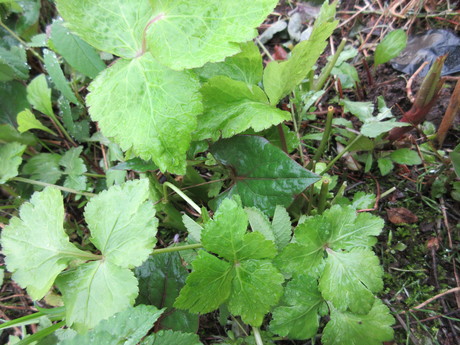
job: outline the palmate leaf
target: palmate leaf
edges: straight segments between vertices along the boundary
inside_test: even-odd
[[[92,198],[85,209],[85,218],[91,231],[91,242],[99,249],[106,260],[121,267],[136,267],[146,260],[156,242],[156,230],[158,222],[155,217],[155,210],[152,204],[146,201],[149,195],[148,179],[127,182],[121,186],[114,186]]]
[[[291,339],[307,339],[313,337],[316,333],[319,326],[319,320],[318,313],[323,300],[318,288],[316,279],[310,277],[305,275],[300,275],[295,277],[287,284],[282,301],[282,305],[278,307],[273,311],[270,326],[271,331],[282,336],[287,336]]]
[[[15,217],[11,219],[10,223],[2,232],[1,242],[8,270],[13,273],[13,279],[23,287],[27,289],[28,294],[35,300],[41,299],[49,290],[58,274],[65,269],[70,261],[80,256],[83,252],[70,243],[68,237],[63,228],[64,212],[63,202],[61,194],[57,189],[47,187],[44,191],[35,193],[29,202],[22,205],[20,209],[20,218]]]
[[[70,148],[62,157],[58,163],[64,168],[64,174],[67,175],[63,186],[77,190],[86,190],[86,185],[87,179],[84,174],[87,170],[83,160],[80,157],[81,152],[82,154],[83,146]]]
[[[291,118],[290,113],[281,110],[269,104],[267,97],[263,91],[256,85],[249,85],[243,82],[231,79],[225,76],[217,76],[210,79],[201,89],[203,97],[204,111],[202,115],[198,116],[198,128],[194,135],[194,140],[201,140],[209,138],[217,139],[221,134],[223,138],[228,138],[232,136],[243,132],[250,128],[257,132],[265,129],[282,122]]]
[[[368,314],[364,315],[358,315],[347,312],[341,312],[332,308],[331,315],[331,319],[326,326],[321,341],[326,345],[359,345],[363,344],[370,345],[380,345],[385,341],[392,341],[394,332],[391,326],[394,322],[394,318],[390,315],[387,307],[379,300],[375,300],[374,304]]]
[[[109,137],[113,137],[123,150],[131,149],[133,153],[145,160],[153,159],[161,170],[179,174],[185,174],[185,155],[191,140],[191,133],[196,129],[196,117],[202,110],[198,79],[193,73],[188,71],[178,72],[172,71],[155,61],[150,54],[146,53],[141,57],[131,60],[120,60],[111,67],[103,71],[89,86],[90,93],[87,97],[87,102],[92,119],[99,122],[102,132]]]
[[[317,175],[305,169],[294,161],[280,149],[269,143],[266,139],[255,136],[236,136],[229,139],[223,139],[213,145],[210,149],[215,158],[232,169],[234,184],[225,194],[221,194],[221,198],[239,194],[244,206],[257,207],[269,216],[273,216],[277,204],[287,207],[292,203],[295,194],[300,193],[310,185],[320,179]]]
[[[1,161],[0,170],[0,184],[3,184],[10,179],[18,175],[18,169],[22,161],[22,155],[26,148],[26,146],[22,144],[15,142],[11,142],[0,146],[0,163]]]
[[[362,213],[356,214],[355,208],[351,206],[343,206],[335,205],[331,209],[327,210],[321,215],[307,218],[304,223],[300,224],[295,231],[296,243],[289,244],[277,258],[276,261],[278,266],[287,273],[296,273],[301,274],[305,272],[317,278],[324,264],[325,249],[329,247],[337,251],[344,250],[349,250],[355,247],[363,247],[368,248],[375,244],[376,240],[375,236],[379,235],[383,227],[383,220],[380,218],[367,213]]]
[[[325,299],[332,302],[337,309],[342,310],[349,308],[352,312],[362,314],[368,313],[375,301],[374,293],[380,291],[383,287],[383,270],[379,263],[378,257],[370,249],[362,248],[354,248],[348,253],[341,253],[328,250],[328,256],[324,270],[320,278],[319,287],[322,294]]]
[[[282,284],[284,279],[270,261],[276,254],[276,249],[273,242],[265,239],[261,233],[246,233],[248,223],[246,214],[236,201],[231,199],[226,199],[222,203],[215,215],[214,220],[205,224],[201,238],[204,248],[227,260],[222,260],[204,251],[200,251],[197,258],[192,262],[193,270],[175,303],[175,307],[187,309],[193,312],[207,313],[214,310],[227,301],[230,312],[236,315],[241,315],[243,321],[254,326],[260,326],[265,314],[269,312],[271,306],[276,304],[282,293]]]
[[[135,299],[138,293],[137,281],[132,271],[126,268],[121,268],[107,261],[100,260],[83,264],[72,270],[67,271],[61,274],[56,280],[56,284],[62,293],[64,302],[66,307],[66,323],[82,331],[95,326],[103,319],[107,318],[120,311],[134,304]]]
[[[110,345],[114,344],[133,345],[137,344],[147,333],[153,326],[154,322],[159,318],[163,311],[149,305],[141,305],[127,309],[116,314],[107,320],[101,321],[96,327],[85,334],[80,334],[71,339],[65,340],[58,343],[58,345],[71,345],[94,344],[101,345],[105,344]]]

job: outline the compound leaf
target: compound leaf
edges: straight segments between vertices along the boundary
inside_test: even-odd
[[[142,42],[144,30],[152,15],[152,10],[147,0],[133,0],[129,1],[117,0],[82,0],[77,2],[70,0],[56,0],[57,7],[61,15],[65,20],[67,26],[84,40],[101,51],[105,51],[124,58],[135,58],[142,50]]]
[[[213,145],[210,150],[216,159],[232,169],[234,176],[234,183],[230,190],[221,196],[228,196],[239,194],[244,206],[256,206],[269,216],[273,216],[277,204],[288,207],[294,199],[294,195],[300,193],[311,184],[319,180],[318,176],[305,169],[294,161],[281,150],[263,138],[255,136],[236,136],[229,139],[223,139]]]
[[[44,191],[35,193],[29,202],[23,204],[20,209],[20,218],[13,217],[8,225],[2,232],[1,242],[8,270],[13,273],[13,279],[23,287],[27,289],[28,294],[35,300],[41,299],[49,290],[58,274],[67,267],[68,262],[79,256],[82,252],[69,242],[69,239],[63,228],[64,212],[63,201],[60,191],[47,186]]]
[[[26,148],[26,146],[15,142],[11,142],[0,146],[0,163],[1,161],[0,170],[0,184],[3,184],[10,179],[18,175],[18,169],[22,161],[22,155]]]
[[[45,182],[50,184],[54,184],[58,181],[62,174],[62,173],[59,167],[59,163],[61,159],[60,155],[52,153],[39,153],[29,159],[22,169],[22,173],[30,176],[31,179],[40,181]]]
[[[291,117],[290,113],[281,110],[269,104],[268,100],[264,92],[256,85],[250,85],[243,82],[231,79],[225,76],[216,76],[211,79],[202,87],[201,92],[203,96],[204,111],[202,115],[198,116],[198,128],[194,135],[194,140],[202,140],[208,138],[212,138],[217,139],[221,133],[223,138],[228,138],[245,131],[251,128],[258,132],[289,119]]]
[[[74,325],[77,329],[84,330],[96,326],[100,321],[109,317],[116,313],[121,311],[133,304],[138,293],[137,281],[133,274],[129,269],[119,267],[108,261],[99,260],[83,264],[72,270],[67,271],[58,276],[56,283],[62,293],[64,302],[66,307],[66,321],[69,326]]]
[[[210,312],[216,309],[229,298],[232,288],[232,281],[234,273],[231,264],[203,251],[199,251],[197,258],[192,262],[193,270],[191,274],[187,278],[185,287],[181,290],[180,294],[175,303],[175,307],[183,309],[187,309],[195,313],[205,313]]]
[[[373,293],[380,291],[383,287],[382,274],[383,276],[383,270],[379,263],[378,257],[370,249],[364,248],[355,248],[347,253],[334,252],[328,249],[328,257],[326,260],[326,265],[320,279],[319,288],[322,294],[325,299],[332,302],[337,309],[342,310],[349,308],[352,312],[362,314],[368,313],[374,303],[375,299]]]
[[[112,344],[135,345],[142,339],[153,326],[154,322],[158,319],[164,310],[158,310],[156,307],[148,305],[140,305],[138,306],[129,308],[112,316],[109,319],[101,321],[96,327],[85,334],[79,334],[73,338],[60,342],[59,345],[102,344]]]
[[[92,119],[99,122],[100,127],[105,136],[114,138],[124,151],[131,149],[133,153],[147,161],[152,159],[163,172],[167,170],[173,173],[184,174],[186,166],[185,161],[186,153],[191,140],[191,133],[196,129],[196,117],[202,110],[201,97],[198,91],[199,85],[197,77],[190,71],[176,72],[168,69],[156,62],[149,53],[130,61],[120,60],[111,67],[103,71],[89,86],[90,94],[86,97]]]
[[[291,339],[298,339],[303,340],[313,337],[316,333],[319,326],[319,320],[318,313],[323,300],[317,286],[317,280],[305,275],[295,276],[287,285],[282,301],[282,306],[277,307],[272,314],[272,320],[269,327],[271,331],[282,336],[287,336]]]
[[[79,157],[82,152],[83,148],[82,146],[76,148],[74,147],[70,148],[61,158],[59,164],[65,168],[64,173],[67,175],[64,184],[65,187],[81,191],[86,189],[86,185],[87,179],[84,174],[87,170],[87,169],[82,159]]]
[[[383,341],[392,341],[394,332],[391,326],[394,322],[394,318],[390,315],[387,307],[379,300],[375,300],[371,310],[365,315],[358,315],[347,312],[342,312],[335,309],[331,310],[331,319],[325,327],[322,338],[322,342],[326,345],[354,345],[358,344],[375,345],[381,345]]]
[[[131,267],[138,266],[146,260],[156,242],[156,232],[157,222],[153,205],[147,201],[149,194],[148,179],[130,181],[120,186],[114,186],[92,198],[85,209],[85,218],[92,235],[91,240],[100,251],[107,261],[122,267]]]
[[[276,6],[278,0],[257,0],[251,1],[239,0],[227,1],[213,0],[209,1],[199,0],[191,2],[187,0],[150,0],[153,11],[152,17],[154,21],[149,27],[147,33],[147,44],[154,57],[164,64],[176,70],[199,67],[208,62],[222,61],[225,57],[233,55],[241,51],[239,43],[247,42],[257,35],[255,28],[259,26]]]
[[[207,80],[219,75],[228,77],[234,80],[238,80],[250,85],[257,85],[262,80],[263,70],[262,57],[259,50],[254,42],[250,41],[245,43],[241,44],[241,52],[235,55],[228,57],[222,62],[212,63],[208,63],[201,68],[196,70],[200,78]]]

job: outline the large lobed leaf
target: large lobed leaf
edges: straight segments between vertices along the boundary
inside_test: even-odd
[[[42,192],[38,192],[33,195],[30,201],[22,205],[20,209],[20,218],[15,217],[11,219],[10,223],[2,232],[1,242],[8,270],[13,273],[13,279],[23,287],[27,289],[28,294],[35,300],[41,299],[49,290],[58,274],[66,268],[69,262],[77,257],[82,252],[69,242],[68,237],[63,228],[64,212],[63,202],[60,190],[48,187]]]
[[[263,320],[264,315],[270,311],[270,307],[276,304],[282,293],[283,276],[278,272],[269,259],[276,255],[276,249],[273,242],[265,239],[261,233],[246,233],[248,223],[246,214],[236,201],[231,199],[226,199],[222,203],[215,215],[214,220],[205,224],[201,237],[202,243],[205,249],[215,253],[226,260],[222,260],[204,251],[200,251],[198,257],[192,262],[193,270],[175,303],[178,308],[184,308],[194,312],[206,313],[214,310],[227,301],[230,312],[236,315],[241,315],[243,321],[254,326],[260,326]]]
[[[321,178],[305,169],[294,161],[281,150],[263,138],[255,136],[236,136],[229,139],[223,139],[213,145],[210,149],[215,158],[231,169],[233,174],[233,185],[223,196],[228,196],[239,194],[244,206],[255,206],[271,217],[274,213],[277,204],[287,207],[292,203],[295,194],[299,194],[310,185]]]
[[[178,72],[170,70],[157,62],[148,52],[141,57],[131,60],[120,60],[111,67],[102,72],[89,86],[90,93],[87,97],[87,102],[92,119],[98,122],[103,134],[114,139],[125,151],[131,149],[133,153],[145,160],[152,159],[162,171],[168,171],[179,174],[185,174],[185,155],[191,140],[191,133],[196,129],[196,117],[202,110],[198,79],[192,72],[186,71]]]

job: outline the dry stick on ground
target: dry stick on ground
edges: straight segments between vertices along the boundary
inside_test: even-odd
[[[415,101],[415,98],[412,91],[412,84],[416,77],[424,68],[428,63],[428,61],[425,61],[415,72],[410,78],[407,83],[406,85],[406,89],[407,97],[410,101],[412,103],[416,102]]]

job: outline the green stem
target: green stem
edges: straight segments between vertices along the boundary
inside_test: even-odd
[[[380,199],[381,199],[392,193],[396,190],[396,187],[393,187],[391,188],[380,195]]]
[[[17,40],[28,50],[35,56],[43,63],[44,63],[44,59],[34,50],[30,47],[29,47],[27,43],[23,40],[13,31],[7,26],[4,24],[2,20],[0,20],[0,26],[4,29],[12,36]]]
[[[275,61],[274,57],[272,56],[265,46],[259,39],[257,36],[255,39],[257,43],[261,48],[264,52],[269,58],[271,61]]]
[[[341,42],[332,58],[323,69],[316,83],[314,84],[313,91],[317,92],[317,91],[321,90],[329,77],[340,55],[344,48],[346,43],[346,39],[344,38]]]
[[[328,179],[324,179],[322,184],[321,187],[318,204],[318,210],[317,208],[318,214],[322,214],[324,212],[328,195],[329,191],[329,185],[330,181]]]
[[[192,200],[184,193],[177,187],[173,184],[169,182],[164,182],[163,185],[164,201],[166,204],[168,200],[167,197],[167,187],[171,188],[174,191],[180,196],[196,211],[200,214],[201,214],[201,208]]]
[[[47,114],[60,130],[65,137],[72,145],[77,146],[77,145],[71,137],[67,131],[53,112],[52,112],[47,113]]]
[[[168,253],[186,250],[196,249],[203,248],[202,244],[198,243],[200,244],[193,244],[181,246],[170,247],[166,248],[156,249],[153,251],[152,255],[155,255],[164,253]]]
[[[106,178],[106,175],[93,173],[84,173],[83,175],[90,177],[101,178]]]
[[[332,122],[334,113],[334,107],[329,105],[328,109],[325,127],[323,134],[322,139],[318,148],[313,158],[313,161],[316,162],[320,159],[326,148],[330,138],[332,126]]]
[[[255,340],[257,345],[264,345],[258,328],[257,327],[253,327],[253,332]]]
[[[356,142],[364,136],[361,134],[360,134],[354,138],[343,150],[343,151],[338,154],[326,167],[319,175],[322,175],[329,171],[338,160],[347,153]]]
[[[61,186],[43,182],[29,179],[20,177],[16,177],[10,180],[20,182],[47,187],[53,187],[58,189],[62,191],[74,194],[83,195],[88,197],[92,197],[97,195],[97,194],[85,192],[81,192],[73,189]]]
[[[305,167],[306,164],[305,159],[303,153],[303,149],[302,144],[301,137],[298,126],[297,121],[294,110],[294,107],[292,102],[290,98],[289,106],[290,104],[292,122],[293,122],[295,132],[299,141],[299,143],[298,148],[301,161],[303,166]]]
[[[51,326],[41,330],[29,336],[18,343],[16,344],[19,345],[25,345],[30,344],[47,336],[51,334],[58,329],[66,325],[66,321],[62,321],[60,322],[55,324]]]

